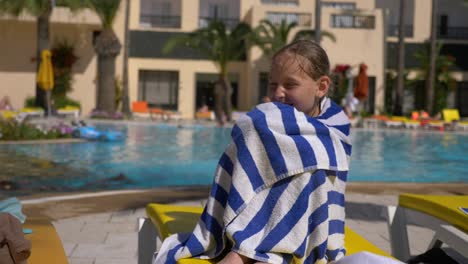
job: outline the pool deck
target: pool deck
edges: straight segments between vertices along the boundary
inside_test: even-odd
[[[163,188],[147,190],[135,190],[111,192],[70,194],[43,194],[22,198],[24,213],[29,216],[47,216],[52,220],[62,240],[67,255],[71,264],[124,264],[137,263],[137,218],[145,216],[145,205],[150,202],[193,205],[202,205],[210,189],[206,186],[187,188]],[[385,251],[390,252],[390,248],[384,209],[386,205],[397,205],[398,193],[405,192],[440,194],[468,194],[468,184],[418,184],[398,183],[394,184],[382,183],[350,183],[347,188],[346,221],[348,226]],[[425,251],[431,239],[432,231],[412,224],[409,229],[411,252],[414,256]],[[462,259],[465,264],[466,259]]]

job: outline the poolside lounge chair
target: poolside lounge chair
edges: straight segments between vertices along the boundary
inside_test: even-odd
[[[150,114],[148,110],[148,106],[147,102],[143,101],[137,101],[132,103],[132,112],[134,116],[138,117],[142,117],[149,118],[150,116]]]
[[[445,123],[441,120],[427,120],[429,121],[425,122],[425,126],[430,129],[438,129],[440,131],[444,131],[445,125]]]
[[[60,115],[65,116],[70,115],[75,119],[77,120],[79,118],[80,112],[80,108],[75,106],[70,106],[68,105],[62,108],[57,109],[57,113]]]
[[[167,237],[175,233],[184,233],[191,232],[196,224],[203,210],[203,207],[170,205],[151,203],[146,206],[146,210],[148,218],[139,218],[139,224],[138,247],[138,264],[150,263],[154,251],[159,247],[159,243]],[[390,255],[377,247],[347,227],[345,229],[345,244],[348,255],[363,251],[367,251],[379,255],[390,257]],[[217,263],[213,260],[185,259],[177,261],[179,263]]]
[[[7,120],[16,118],[17,117],[19,113],[15,111],[9,110],[0,110],[0,118],[3,119]]]
[[[415,129],[420,127],[420,121],[416,120],[409,119],[405,119],[403,122],[405,128],[410,128]]]
[[[402,127],[403,127],[405,119],[406,121],[407,119],[407,118],[403,116],[392,116],[389,120],[385,120],[384,122],[385,126],[390,128],[393,127],[397,127],[395,128]]]
[[[422,226],[430,228],[435,231],[434,237],[428,248],[439,247],[444,243],[464,256],[468,258],[468,213],[463,211],[462,208],[468,208],[468,196],[457,196],[453,195],[449,196],[425,195],[407,194],[400,194],[398,206],[388,206],[388,225],[392,251],[392,255],[403,261],[409,260],[410,256],[409,244],[407,230],[407,223],[409,220]]]
[[[453,123],[455,128],[465,130],[467,127],[468,129],[468,122],[466,121],[460,121],[460,115],[458,109],[443,109],[442,114],[443,114],[444,122],[448,124],[452,124]]]
[[[151,118],[152,120],[155,118],[165,118],[166,116],[166,111],[161,108],[154,107],[150,107],[146,101],[136,101],[132,103],[132,112],[134,116],[138,117]]]
[[[195,118],[198,119],[215,120],[215,116],[213,111],[207,111],[203,112],[201,111],[197,111],[195,115]]]
[[[30,107],[25,107],[20,110],[20,114],[24,115],[27,117],[37,117],[41,118],[44,117],[44,111],[42,108]]]
[[[377,128],[383,126],[384,122],[389,120],[389,118],[387,116],[383,115],[374,115],[370,117],[363,118],[362,123],[363,123],[363,127],[368,128]]]
[[[28,217],[23,227],[27,228],[32,230],[32,233],[25,235],[25,238],[31,241],[32,245],[31,254],[27,261],[28,264],[41,264],[45,263],[52,264],[67,264],[68,262],[62,243],[53,225],[48,219],[44,218],[40,218]]]

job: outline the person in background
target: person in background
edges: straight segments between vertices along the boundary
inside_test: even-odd
[[[8,96],[4,96],[0,101],[0,110],[7,110],[9,111],[14,110],[14,109],[11,104],[10,99]]]

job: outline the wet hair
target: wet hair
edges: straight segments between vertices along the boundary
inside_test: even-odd
[[[330,69],[330,64],[328,56],[323,48],[318,44],[310,40],[306,40],[302,39],[293,42],[283,47],[274,54],[271,61],[275,61],[275,59],[281,55],[285,54],[294,55],[299,55],[304,58],[305,58],[308,63],[305,66],[304,63],[299,63],[299,66],[303,72],[310,76],[312,79],[317,80],[323,76],[328,76],[331,80]],[[329,91],[328,94],[330,94],[332,89],[332,83],[330,83]],[[295,60],[298,61],[303,61],[301,60]]]

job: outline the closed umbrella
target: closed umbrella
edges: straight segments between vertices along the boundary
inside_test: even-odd
[[[54,81],[53,70],[51,60],[51,52],[48,50],[43,50],[41,54],[41,62],[39,66],[39,71],[37,77],[37,82],[40,88],[46,91],[47,99],[47,113],[49,117],[51,114],[51,90],[53,89],[54,85]]]
[[[365,100],[368,96],[369,85],[368,82],[368,77],[366,72],[367,70],[367,65],[363,63],[362,62],[359,66],[359,71],[358,75],[355,80],[354,95],[357,98],[361,101]]]

